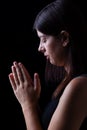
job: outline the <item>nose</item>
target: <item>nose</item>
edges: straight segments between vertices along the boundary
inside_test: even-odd
[[[38,51],[44,53],[45,48],[44,47],[40,42],[38,49]]]

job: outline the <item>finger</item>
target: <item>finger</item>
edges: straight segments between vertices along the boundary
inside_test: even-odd
[[[34,75],[34,88],[37,93],[38,99],[40,97],[41,89],[40,79],[38,74],[36,72]]]
[[[8,75],[9,79],[9,80],[14,91],[15,90],[17,89],[15,81],[12,73],[11,73]]]
[[[24,77],[22,72],[21,69],[20,65],[16,62],[13,63],[16,69],[16,71],[18,78],[19,82],[24,82],[24,78],[22,77]]]
[[[27,70],[23,64],[21,63],[19,63],[19,65],[21,69],[23,76],[24,80],[28,80],[33,87],[33,82]]]
[[[19,81],[17,73],[15,66],[13,66],[11,67],[13,75],[16,85],[19,85]]]

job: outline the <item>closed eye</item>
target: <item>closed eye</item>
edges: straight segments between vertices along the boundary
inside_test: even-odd
[[[41,37],[40,41],[41,39],[41,43],[46,43],[47,39],[46,37]]]

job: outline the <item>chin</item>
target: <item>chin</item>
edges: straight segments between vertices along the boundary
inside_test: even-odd
[[[53,60],[50,60],[50,63],[56,66],[63,66],[57,62]]]
[[[54,60],[50,60],[50,63],[54,65],[57,65],[55,61]]]

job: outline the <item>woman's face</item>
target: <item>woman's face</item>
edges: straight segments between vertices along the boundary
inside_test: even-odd
[[[59,41],[58,38],[53,36],[47,35],[44,34],[37,30],[37,34],[40,39],[40,43],[39,46],[38,51],[42,52],[50,62],[51,63],[58,66],[63,66],[64,64],[64,58],[65,60],[64,55],[64,48],[62,43],[60,39]]]

